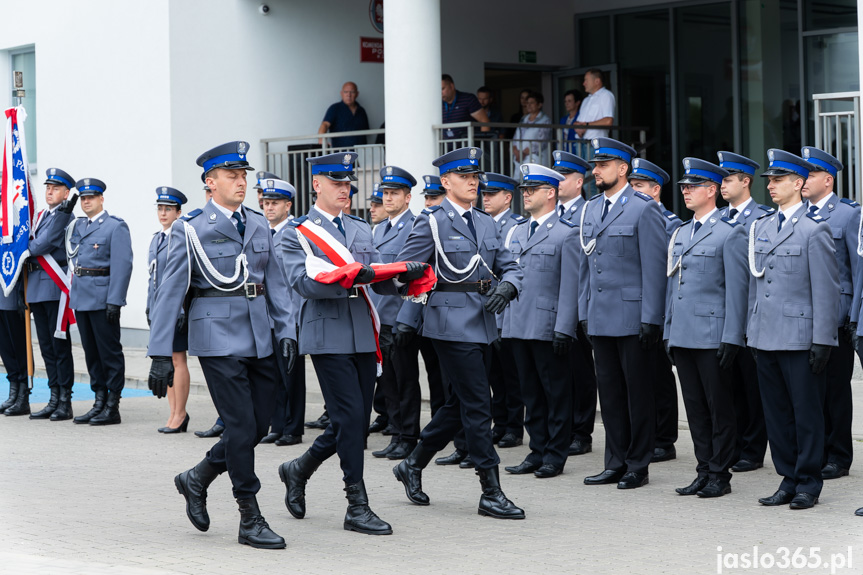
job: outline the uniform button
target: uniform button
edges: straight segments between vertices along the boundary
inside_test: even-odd
[[[601,269],[597,269],[597,274],[601,274],[602,270]]]
[[[686,270],[687,269],[687,265],[682,265],[682,269]]]
[[[598,288],[597,289],[598,292],[602,292],[602,288],[600,287]]]
[[[448,304],[449,302],[448,298],[446,301],[445,299],[445,303]]]
[[[223,252],[220,250],[219,253],[221,256]]]
[[[766,298],[769,298],[769,295],[771,294],[767,293],[765,295]]]
[[[702,249],[701,252],[701,254],[704,254],[705,252],[706,251]]]
[[[767,282],[768,284],[772,283],[772,279],[768,279]]]
[[[678,295],[678,299],[682,299],[683,297],[682,295]]]
[[[318,317],[321,317],[322,315],[321,311],[320,313],[319,311],[317,314]]]
[[[713,315],[716,313],[713,311],[710,312],[712,316]]]
[[[602,251],[598,251],[597,253],[598,255],[602,255]]]
[[[774,264],[770,263],[772,264],[769,264],[769,268],[772,269],[774,269]]]
[[[802,312],[801,311],[800,316],[804,316],[804,313]]]
[[[209,312],[207,312],[207,316],[210,316],[212,314]]]

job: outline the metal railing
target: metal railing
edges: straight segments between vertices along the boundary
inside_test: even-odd
[[[860,124],[860,92],[843,92],[837,93],[814,94],[815,146],[833,155],[844,164],[844,170],[838,173],[835,188],[838,195],[863,202],[863,189],[861,185],[860,148],[861,143]]]

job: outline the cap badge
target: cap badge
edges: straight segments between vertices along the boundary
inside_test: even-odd
[[[685,159],[684,162],[684,167],[688,170],[690,167],[690,161],[689,159]]]
[[[469,152],[469,155],[471,159],[474,159],[476,157],[477,149],[475,148],[471,148]]]
[[[55,175],[56,173],[56,169],[52,168],[49,170],[49,174],[51,175]]]
[[[267,189],[271,189],[275,188],[274,184],[274,180],[268,178],[266,187]]]
[[[554,154],[555,160],[560,161],[561,157],[561,156],[560,152],[555,152]]]
[[[89,186],[90,184],[90,179],[84,179],[84,184],[85,186]]]
[[[389,165],[386,169],[386,174],[390,176],[393,174],[393,170],[391,166],[390,168]]]
[[[430,177],[428,176],[427,175],[424,179],[427,185],[429,185],[431,184]]]
[[[638,168],[639,166],[640,160],[638,159],[634,159],[633,162],[632,167],[634,168]]]
[[[166,193],[167,191],[167,187],[162,187],[161,189],[162,193]]]
[[[347,165],[348,163],[349,165],[351,161],[351,157],[350,154],[345,154],[344,157],[343,163]]]
[[[773,150],[769,150],[768,153],[768,158],[771,163],[774,159],[774,154]]]
[[[594,148],[599,148],[599,141],[596,137],[592,140],[592,144]]]
[[[238,154],[245,154],[246,150],[246,143],[244,142],[238,142],[237,150]]]
[[[723,154],[724,153],[720,152],[718,154],[719,161],[721,162],[725,161],[723,159]]]
[[[528,175],[530,169],[528,165],[524,164],[523,163],[520,167],[522,172],[524,175]]]
[[[810,157],[810,151],[808,148],[804,148],[802,157],[805,159],[809,159]]]

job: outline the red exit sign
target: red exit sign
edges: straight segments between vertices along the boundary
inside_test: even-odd
[[[360,62],[374,62],[383,63],[384,59],[384,43],[383,38],[378,38],[360,37],[360,44],[361,48],[360,57]]]

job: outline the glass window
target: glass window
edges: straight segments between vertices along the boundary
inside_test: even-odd
[[[611,63],[610,26],[610,16],[599,16],[601,17],[583,18],[579,20],[579,50],[581,67]]]
[[[37,120],[35,74],[35,51],[13,53],[11,57],[11,70],[23,72],[23,83],[26,95],[22,102],[27,114],[27,118],[25,122],[25,137],[27,157],[31,169],[35,168],[37,162],[36,151],[36,126]],[[13,96],[10,105],[17,105],[17,99]],[[14,76],[10,81],[10,85],[14,87]]]
[[[805,54],[807,90],[810,94],[856,91],[860,90],[859,69],[858,33],[854,32],[846,33],[806,36],[805,41]]]
[[[819,30],[843,27],[857,27],[857,0],[803,0],[803,22],[804,30]]]

